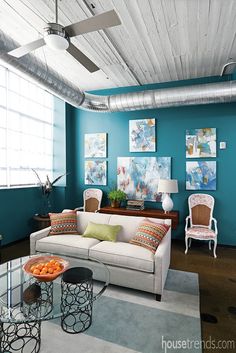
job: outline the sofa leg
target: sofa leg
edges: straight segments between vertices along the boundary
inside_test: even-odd
[[[156,301],[161,301],[161,297],[163,297],[159,294],[156,294]]]

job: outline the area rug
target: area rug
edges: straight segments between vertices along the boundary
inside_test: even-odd
[[[169,270],[165,287],[161,302],[155,301],[154,295],[117,286],[109,286],[103,296],[94,303],[93,314],[93,321],[91,327],[83,333],[75,334],[68,334],[61,330],[59,319],[42,323],[42,337],[41,352],[46,353],[133,353],[141,352],[143,353],[196,352],[202,352],[200,347],[201,337],[201,332],[199,306],[199,292],[198,275],[194,273],[185,272],[174,270]]]

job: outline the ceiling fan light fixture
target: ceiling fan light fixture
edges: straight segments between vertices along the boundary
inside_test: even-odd
[[[46,43],[51,49],[56,50],[66,50],[69,46],[69,42],[66,38],[61,36],[57,34],[49,34],[45,36],[44,39]]]

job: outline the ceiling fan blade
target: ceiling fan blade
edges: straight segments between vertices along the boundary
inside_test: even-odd
[[[70,25],[65,27],[65,31],[67,32],[70,37],[76,36],[82,34],[91,32],[103,29],[110,27],[116,26],[121,24],[121,22],[117,14],[114,10],[109,11],[92,17],[87,19]]]
[[[99,70],[99,68],[84,54],[76,47],[72,44],[70,42],[69,48],[68,46],[67,52],[68,52],[91,73]]]
[[[29,43],[13,50],[9,52],[8,53],[8,54],[17,58],[19,58],[29,53],[34,50],[39,48],[45,45],[46,44],[43,38],[42,38],[35,41]]]

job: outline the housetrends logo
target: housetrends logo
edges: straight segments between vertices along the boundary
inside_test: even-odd
[[[236,343],[235,340],[218,340],[212,339],[211,335],[208,340],[192,340],[188,339],[178,340],[166,340],[164,336],[162,336],[162,348],[164,352],[164,353],[168,353],[171,349],[171,351],[176,350],[176,352],[185,350],[187,351],[191,351],[194,349],[204,349],[204,351],[211,350],[218,350],[222,351],[225,350],[226,352],[230,352],[230,350],[234,351],[236,347]]]

